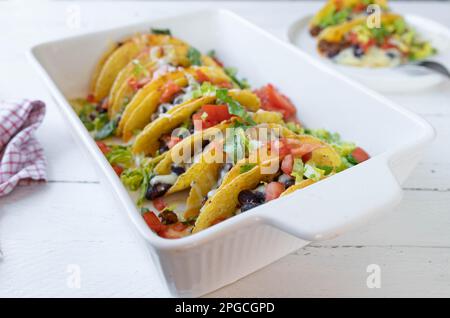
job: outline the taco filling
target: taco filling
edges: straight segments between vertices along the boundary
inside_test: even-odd
[[[340,64],[363,67],[390,67],[405,63],[424,59],[436,53],[436,49],[432,47],[431,43],[421,38],[405,21],[402,17],[391,13],[386,13],[381,16],[381,23],[379,27],[369,27],[365,18],[358,19],[325,29],[318,38],[318,43],[317,48],[319,53],[327,57]]]
[[[351,20],[367,16],[373,12],[370,8],[371,5],[377,5],[383,13],[384,12],[388,11],[387,2],[386,0],[329,0],[325,5],[313,18],[310,23],[309,30],[311,35],[314,37],[318,36],[320,32],[328,27],[338,25]]]
[[[169,30],[153,30],[157,36],[139,35],[138,39],[146,39],[143,44],[134,38],[128,39],[126,51],[118,45],[106,51],[95,68],[89,98],[73,100],[72,104],[81,121],[97,141],[98,146],[141,210],[143,219],[156,234],[164,238],[180,238],[206,229],[233,216],[243,213],[253,213],[259,206],[312,184],[369,159],[369,155],[361,148],[351,143],[341,141],[339,135],[322,130],[311,130],[302,126],[297,118],[297,109],[292,101],[271,83],[252,91],[247,81],[238,78],[236,69],[226,67],[213,52],[204,55],[186,43],[172,37]],[[113,77],[107,80],[103,74]]]

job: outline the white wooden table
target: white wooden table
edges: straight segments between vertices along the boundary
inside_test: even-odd
[[[278,36],[283,37],[289,23],[298,17],[316,10],[320,4],[311,2],[181,3],[172,2],[54,3],[41,2],[37,5],[0,2],[0,26],[2,42],[0,53],[0,98],[36,98],[44,100],[48,106],[47,116],[38,134],[48,157],[49,184],[19,188],[6,198],[0,199],[0,249],[3,255],[0,265],[0,296],[38,297],[47,296],[77,297],[104,296],[160,297],[169,295],[156,275],[152,262],[140,245],[107,187],[99,182],[97,172],[70,134],[46,89],[26,60],[24,50],[33,43],[65,35],[124,24],[138,20],[154,18],[207,7],[223,7],[231,9]],[[410,95],[389,95],[393,100],[422,115],[436,128],[438,136],[404,186],[404,200],[396,210],[385,217],[335,240],[308,246],[245,278],[210,295],[216,297],[284,296],[289,297],[316,296],[450,296],[450,81],[431,90]],[[391,7],[403,13],[416,13],[450,26],[450,3],[425,2],[393,3]],[[368,264],[378,264],[381,269],[381,288],[369,289],[366,284]],[[80,29],[71,18],[78,9],[81,14]],[[79,286],[73,279],[78,270],[80,274]]]

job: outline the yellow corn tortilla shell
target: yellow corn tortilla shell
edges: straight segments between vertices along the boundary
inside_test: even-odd
[[[342,5],[343,8],[348,8],[353,7],[358,4],[361,3],[365,3],[361,0],[328,0],[326,4],[315,14],[310,23],[310,27],[313,27],[317,25],[322,21],[324,17],[328,15],[335,10],[335,3],[338,2]],[[375,0],[374,3],[378,5],[382,8],[387,8],[387,0]]]
[[[213,127],[203,130],[197,132],[185,138],[170,149],[166,152],[166,156],[158,164],[154,169],[155,173],[162,175],[170,173],[171,166],[173,162],[173,155],[176,154],[182,157],[184,154],[182,150],[190,146],[191,154],[193,154],[195,144],[200,144],[204,140],[208,140],[214,136],[218,131],[222,131],[231,125],[229,122],[223,122]]]
[[[159,105],[161,104],[160,99],[163,92],[162,88],[167,81],[165,79],[170,78],[173,82],[179,86],[187,86],[187,80],[182,73],[179,77],[174,73],[168,73],[166,78],[164,78],[160,81],[156,84],[157,88],[151,92],[138,104],[134,110],[132,110],[130,115],[128,115],[131,112],[127,112],[128,116],[122,119],[120,124],[119,122],[119,127],[123,127],[122,130],[122,136],[125,141],[129,140],[133,135],[135,131],[143,128],[149,123],[151,119],[151,115],[157,110]],[[126,106],[126,111],[132,108],[127,107]]]
[[[160,61],[163,60],[164,64],[169,62],[172,66],[180,66],[185,67],[189,66],[189,59],[187,58],[188,46],[186,45],[163,45],[144,49],[136,58],[129,62],[127,66],[118,74],[111,89],[109,97],[109,116],[111,118],[123,108],[126,99],[130,100],[134,96],[135,92],[129,84],[128,84],[130,80],[134,79],[138,81],[145,77],[151,77],[154,72],[160,67]],[[143,72],[140,74],[135,74],[136,66],[136,61],[140,63],[147,72]]]
[[[253,189],[262,181],[269,181],[274,176],[261,173],[261,166],[257,165],[251,170],[236,177],[232,183],[221,185],[216,193],[212,198],[208,199],[204,206],[201,208],[200,213],[195,223],[192,233],[196,233],[209,227],[218,221],[231,217],[235,211],[238,204],[238,196],[241,191],[249,189]]]
[[[332,26],[327,28],[320,33],[318,37],[318,41],[323,40],[329,42],[339,42],[343,39],[346,34],[356,26],[361,25],[366,25],[366,18],[364,17],[362,18],[354,19],[354,20],[340,24],[341,25]],[[395,20],[402,19],[402,17],[396,14],[390,13],[383,13],[380,19],[382,24],[392,24]]]
[[[125,108],[118,126],[116,133],[118,136],[122,136],[125,141],[132,137],[135,131],[144,127],[150,120],[151,115],[154,113],[160,104],[159,100],[163,92],[164,85],[170,80],[174,82],[180,87],[184,87],[188,85],[188,80],[185,74],[189,73],[197,78],[196,70],[200,70],[212,80],[232,82],[230,78],[224,73],[222,69],[215,67],[191,67],[186,69],[165,74],[152,81],[146,85],[136,93],[131,101]],[[250,96],[251,93],[246,92],[238,95],[242,95],[241,99],[246,103],[255,103]],[[181,105],[177,105],[167,112],[169,114],[175,112]],[[234,93],[230,92],[231,97]]]
[[[194,180],[201,179],[205,180],[208,179],[217,179],[217,172],[222,163],[217,163],[215,162],[211,163],[207,162],[204,158],[204,154],[202,154],[197,162],[193,163],[187,170],[186,172],[180,175],[175,183],[166,193],[167,195],[189,188]],[[214,147],[210,147],[207,151],[206,149],[205,152],[214,152]],[[209,175],[210,171],[214,172],[214,175]],[[212,182],[208,182],[209,185]],[[200,186],[203,187],[203,185]]]
[[[99,101],[108,95],[110,90],[117,75],[129,62],[133,58],[144,48],[145,42],[139,37],[137,37],[132,40],[125,43],[119,47],[108,57],[103,66],[93,87],[92,93],[95,99],[95,100]]]
[[[302,189],[314,183],[315,183],[315,181],[311,179],[307,179],[293,185],[284,191],[280,196],[281,197],[289,194],[292,193],[297,190]]]
[[[205,96],[193,101],[182,104],[183,106],[176,111],[165,116],[160,117],[146,126],[143,131],[138,134],[131,150],[136,154],[140,153],[153,155],[159,149],[159,139],[163,134],[169,133],[180,125],[202,106],[215,100],[215,97],[211,96]]]
[[[119,46],[120,45],[116,42],[109,45],[107,49],[101,56],[95,67],[91,80],[89,87],[90,92],[93,92],[99,76],[102,69],[107,60],[111,55]]]
[[[212,103],[216,100],[216,96],[204,96],[194,100],[183,103],[171,109],[165,114],[159,117],[154,121],[149,123],[137,136],[132,149],[134,153],[142,153],[146,155],[151,155],[155,153],[159,146],[158,140],[162,135],[170,132],[179,126],[186,120],[190,118],[193,113],[200,109],[203,105]],[[249,98],[249,94],[254,94],[245,90],[231,90],[227,92],[245,107],[247,107],[246,102],[253,102],[253,100]]]
[[[98,74],[98,76],[94,75],[96,77],[95,84],[92,85],[92,93],[96,101],[99,101],[109,95],[110,90],[118,74],[124,67],[146,47],[171,44],[178,45],[187,45],[186,43],[169,35],[147,34],[138,34],[122,45],[118,47],[110,54],[108,56],[105,61],[100,60],[99,67],[101,70]]]

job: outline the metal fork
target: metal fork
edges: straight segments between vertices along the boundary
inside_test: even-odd
[[[415,67],[425,68],[434,72],[442,75],[450,79],[450,72],[447,68],[447,67],[442,64],[438,62],[433,61],[429,61],[425,60],[427,61],[423,61],[412,63],[405,64],[403,65],[404,67],[417,68]]]

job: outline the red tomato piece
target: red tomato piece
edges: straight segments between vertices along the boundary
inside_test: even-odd
[[[354,158],[356,162],[360,163],[365,161],[369,159],[370,157],[366,151],[360,147],[358,147],[354,149],[351,154],[353,158]]]
[[[286,119],[293,117],[296,113],[296,108],[288,98],[284,95],[279,92],[272,84],[269,84],[255,91],[255,94],[260,98],[261,102],[261,108],[271,111],[277,111],[283,114],[283,117]]]
[[[278,198],[285,189],[285,187],[282,183],[278,182],[270,182],[268,185],[267,183],[265,197],[266,202]]]
[[[100,141],[96,141],[96,143],[99,148],[103,154],[106,154],[110,152],[111,150],[109,146],[108,146],[104,143]]]
[[[206,119],[211,122],[215,122],[219,123],[223,121],[227,120],[231,118],[231,115],[228,110],[228,106],[226,105],[216,105],[206,104],[208,105],[203,105],[202,108],[203,112],[207,113],[207,115]]]
[[[308,144],[301,144],[300,146],[291,149],[291,152],[294,157],[302,157],[307,154],[320,147],[321,147],[320,145]]]
[[[141,79],[137,82],[137,86],[139,89],[143,87],[151,81],[151,78],[149,77],[145,77]]]
[[[281,169],[285,174],[290,175],[291,175],[293,168],[293,161],[294,163],[293,156],[291,155],[286,155],[281,164]]]
[[[206,82],[211,82],[210,78],[204,73],[200,70],[196,70],[195,74],[196,72],[197,81],[201,83]]]
[[[177,93],[179,93],[182,89],[181,87],[171,80],[169,80],[165,85],[163,89],[163,92],[161,96],[160,101],[162,103],[167,103],[171,101]]]
[[[167,226],[161,223],[160,219],[158,218],[154,212],[153,212],[150,211],[143,214],[143,217],[145,221],[149,227],[151,229],[157,233],[159,234],[161,232],[165,230],[166,230]]]
[[[185,230],[188,226],[180,222],[178,222],[172,225],[171,226],[173,230],[180,232]]]
[[[88,101],[86,102],[92,103],[96,103],[96,102],[95,98],[93,94],[89,94],[86,99]]]
[[[358,3],[353,7],[352,11],[355,12],[360,12],[364,11],[366,7],[364,3]]]
[[[137,91],[139,89],[138,84],[136,78],[132,77],[133,78],[130,78],[127,82],[129,86],[134,90],[132,91]]]
[[[361,49],[366,53],[369,49],[371,47],[376,43],[375,39],[370,39],[367,43],[361,44],[360,45]]]
[[[170,149],[176,145],[176,144],[182,140],[182,138],[178,137],[171,137],[169,141],[168,140],[167,145],[169,148]]]
[[[124,169],[123,167],[116,165],[112,165],[112,167],[118,176],[120,176],[122,173]]]
[[[154,199],[152,202],[154,206],[158,211],[162,211],[166,208],[166,204],[162,198],[161,197]]]

